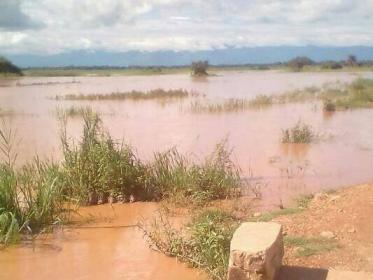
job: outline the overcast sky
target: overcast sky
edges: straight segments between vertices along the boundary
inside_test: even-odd
[[[216,48],[255,46],[301,45],[344,46],[358,45],[373,46],[373,0],[195,0],[41,0],[0,0],[0,54],[53,54],[76,50],[100,50],[115,51],[138,50],[204,50]]]

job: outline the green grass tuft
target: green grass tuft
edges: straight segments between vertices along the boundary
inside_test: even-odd
[[[339,248],[338,244],[335,240],[318,237],[309,238],[297,236],[288,236],[290,235],[284,237],[284,245],[290,247],[296,247],[297,249],[296,254],[300,257],[307,257],[320,254],[320,253],[332,251],[333,250]]]
[[[289,129],[286,129],[282,131],[282,135],[281,142],[284,143],[311,143],[316,137],[312,130],[312,127],[306,124],[302,124],[301,122],[298,122],[295,126]]]

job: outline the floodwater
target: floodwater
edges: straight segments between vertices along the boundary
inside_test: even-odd
[[[68,279],[87,280],[96,279],[125,280],[151,279],[158,280],[171,280],[176,279],[185,280],[206,279],[203,275],[172,258],[150,250],[143,238],[142,232],[135,226],[139,220],[151,217],[157,209],[156,203],[134,203],[125,205],[121,204],[95,206],[81,209],[81,220],[96,219],[94,224],[89,223],[74,229],[64,227],[51,234],[32,243],[8,247],[0,252],[0,279],[22,280],[26,279],[45,280],[64,280]]]
[[[57,160],[61,157],[58,122],[55,111],[56,107],[65,108],[88,105],[101,113],[104,125],[115,139],[122,139],[136,148],[139,156],[145,160],[150,159],[154,151],[162,151],[175,146],[196,160],[200,160],[214,149],[215,144],[225,139],[233,150],[234,161],[241,167],[244,176],[259,185],[261,189],[263,208],[289,202],[298,195],[355,184],[373,181],[373,109],[363,109],[323,114],[320,103],[314,102],[295,104],[276,105],[268,108],[242,112],[204,113],[190,112],[190,100],[162,103],[153,100],[141,101],[57,101],[53,99],[56,95],[73,94],[108,93],[116,91],[147,90],[158,88],[169,89],[181,88],[201,94],[208,100],[219,101],[233,97],[250,99],[260,94],[278,94],[307,87],[320,87],[325,84],[348,83],[357,78],[357,73],[289,73],[270,71],[224,72],[219,75],[202,79],[195,79],[185,75],[89,77],[27,78],[0,80],[0,107],[12,127],[16,128],[19,141],[17,148],[19,164],[37,155]],[[23,279],[28,275],[42,275],[37,279],[102,279],[105,275],[109,279],[199,279],[195,272],[169,258],[162,256],[149,250],[137,229],[105,229],[83,229],[66,231],[45,241],[53,246],[36,245],[35,250],[28,246],[19,246],[0,253],[0,278]],[[308,145],[289,145],[280,143],[281,131],[296,124],[300,120],[311,125],[321,138],[319,142]],[[124,223],[133,223],[137,216],[130,214],[132,207],[147,214],[150,207],[140,203],[118,209],[117,217],[131,215]],[[82,123],[79,117],[69,119],[68,134],[77,139],[81,132]],[[87,211],[104,211],[106,206],[98,206]],[[372,73],[358,74],[373,77]]]

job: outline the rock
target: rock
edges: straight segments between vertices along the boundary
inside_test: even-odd
[[[262,222],[254,223],[249,222],[241,224],[235,232],[231,241],[229,265],[228,270],[228,280],[256,280],[260,279],[265,280],[274,280],[280,269],[284,253],[284,249],[281,225],[272,222],[266,223]]]
[[[330,231],[324,231],[320,233],[320,236],[324,238],[331,239],[335,237],[334,233]]]
[[[253,214],[253,217],[259,217],[263,214],[261,212],[257,212]]]

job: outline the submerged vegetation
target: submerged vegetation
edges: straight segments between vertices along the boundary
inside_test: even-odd
[[[264,95],[260,95],[251,100],[243,99],[227,99],[220,103],[207,103],[199,100],[191,102],[191,111],[196,113],[203,112],[214,113],[231,112],[235,112],[253,109],[263,108],[268,106],[272,104],[272,97]]]
[[[147,92],[140,91],[120,92],[113,92],[109,94],[76,94],[58,95],[54,98],[57,100],[86,100],[90,101],[99,100],[140,100],[163,99],[179,99],[188,97],[189,95],[193,95],[182,89],[169,90],[159,89],[155,89]]]
[[[316,137],[313,131],[311,126],[304,124],[299,121],[294,127],[288,129],[282,130],[282,134],[281,141],[283,143],[311,143]]]
[[[334,105],[335,108],[339,110],[355,108],[364,108],[373,107],[373,79],[358,79],[350,85],[343,90],[337,93],[333,92],[329,93],[327,92],[325,93],[326,97],[324,100],[327,100],[330,104]],[[329,108],[325,108],[327,109],[334,108],[329,105]]]
[[[92,109],[88,106],[74,106],[74,105],[67,108],[59,108],[59,106],[56,110],[57,115],[59,118],[68,117],[74,118],[75,117],[83,117],[86,111],[91,111]]]

